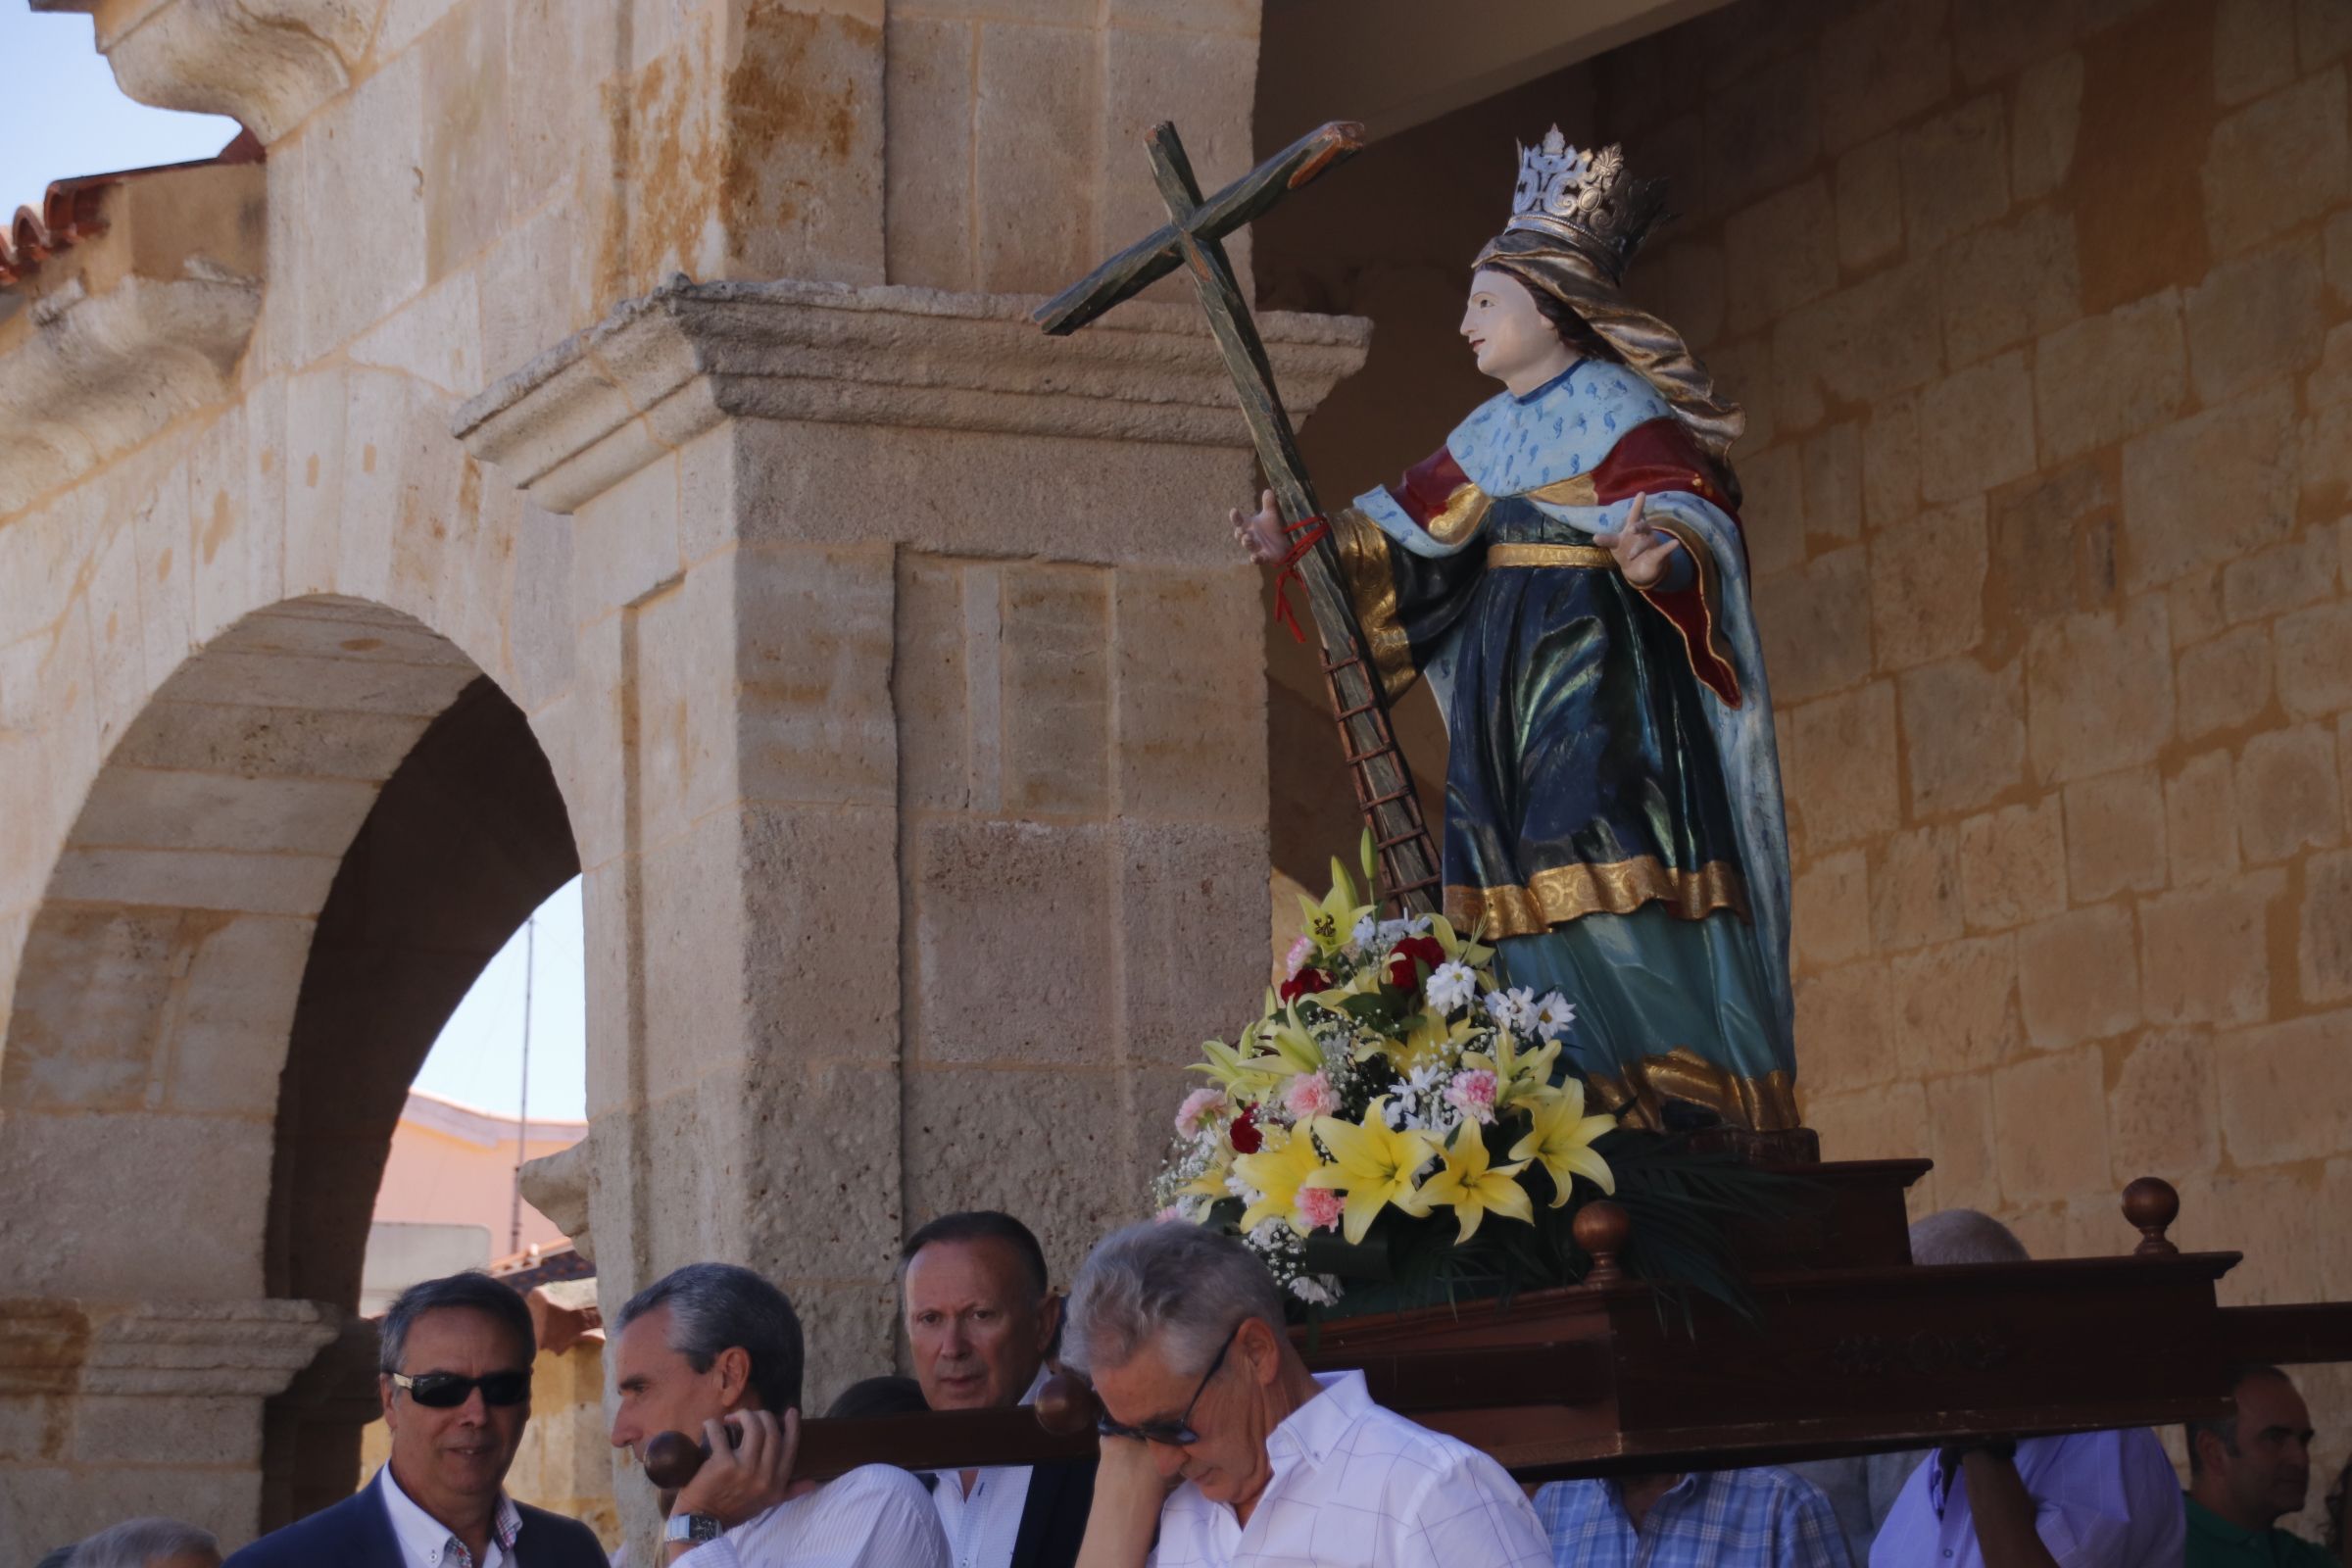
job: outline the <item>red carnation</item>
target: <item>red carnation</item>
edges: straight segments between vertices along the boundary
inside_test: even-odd
[[[1332,977],[1323,970],[1313,967],[1303,967],[1294,976],[1282,983],[1277,991],[1282,1003],[1288,1004],[1303,996],[1311,995],[1329,989],[1333,983]]]
[[[1256,1125],[1254,1106],[1244,1108],[1234,1119],[1229,1128],[1228,1135],[1232,1147],[1239,1154],[1251,1154],[1259,1152],[1263,1138]]]
[[[1433,970],[1445,963],[1445,952],[1435,937],[1421,936],[1401,939],[1392,951],[1389,969],[1390,982],[1397,989],[1407,991],[1413,990],[1418,982],[1415,966],[1416,960]]]

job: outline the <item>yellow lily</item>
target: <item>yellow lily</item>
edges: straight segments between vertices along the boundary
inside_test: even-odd
[[[1259,1042],[1273,1050],[1275,1057],[1267,1062],[1273,1068],[1278,1061],[1285,1076],[1291,1073],[1310,1073],[1320,1070],[1325,1064],[1323,1049],[1306,1030],[1294,1004],[1280,1017],[1266,1020],[1259,1028]]]
[[[1533,1052],[1521,1052],[1510,1029],[1496,1029],[1493,1051],[1464,1053],[1462,1060],[1465,1067],[1494,1071],[1496,1080],[1495,1108],[1497,1113],[1518,1103],[1531,1102],[1539,1106],[1551,1102],[1560,1093],[1549,1084],[1553,1066],[1561,1049],[1559,1041],[1549,1042]],[[1581,1115],[1583,1089],[1582,1080],[1572,1080]]]
[[[1400,1045],[1358,1045],[1357,1057],[1385,1052],[1399,1074],[1408,1075],[1417,1067],[1446,1065],[1449,1048],[1458,1048],[1479,1026],[1473,1017],[1451,1022],[1429,1011],[1414,1015]],[[1491,1066],[1477,1053],[1462,1054],[1464,1062]],[[1498,1104],[1500,1077],[1497,1073]]]
[[[1546,1101],[1534,1107],[1532,1129],[1509,1151],[1512,1160],[1539,1162],[1551,1175],[1556,1191],[1551,1206],[1562,1206],[1568,1199],[1574,1175],[1585,1175],[1608,1194],[1614,1193],[1614,1177],[1604,1160],[1590,1147],[1595,1139],[1616,1127],[1615,1118],[1606,1114],[1586,1115],[1583,1080],[1571,1078]]]
[[[1331,860],[1332,887],[1320,903],[1303,894],[1298,895],[1308,933],[1323,956],[1338,954],[1350,941],[1356,924],[1373,910],[1371,905],[1359,903],[1354,885],[1343,863],[1336,857]]]
[[[1462,937],[1442,913],[1431,916],[1431,934],[1436,938],[1450,960],[1460,962],[1478,971],[1494,955],[1494,948],[1479,943],[1478,932],[1467,938]],[[1491,976],[1481,976],[1491,982]]]
[[[1493,1166],[1484,1140],[1475,1126],[1466,1124],[1456,1129],[1451,1146],[1446,1152],[1446,1165],[1423,1185],[1420,1192],[1428,1202],[1454,1207],[1460,1224],[1457,1245],[1468,1243],[1486,1213],[1492,1212],[1533,1224],[1530,1196],[1515,1178],[1526,1166],[1526,1160],[1498,1167]]]
[[[1200,1175],[1177,1190],[1180,1194],[1204,1198],[1212,1201],[1220,1200],[1231,1196],[1226,1185],[1230,1164],[1220,1162],[1202,1171]]]
[[[1382,1207],[1393,1204],[1404,1213],[1418,1217],[1428,1213],[1428,1204],[1414,1187],[1414,1176],[1435,1151],[1430,1135],[1416,1130],[1393,1130],[1385,1123],[1385,1099],[1373,1100],[1360,1126],[1330,1117],[1316,1119],[1312,1132],[1332,1153],[1333,1162],[1307,1176],[1300,1186],[1327,1188],[1347,1193],[1342,1230],[1349,1243],[1360,1243]]]
[[[1255,1053],[1250,1035],[1246,1032],[1238,1049],[1214,1040],[1203,1043],[1202,1050],[1208,1060],[1194,1064],[1191,1070],[1201,1072],[1213,1079],[1233,1098],[1249,1098],[1281,1082],[1290,1075],[1279,1057],[1259,1055]]]
[[[1268,1218],[1284,1218],[1301,1236],[1311,1229],[1298,1212],[1298,1194],[1306,1180],[1325,1165],[1306,1128],[1297,1128],[1285,1133],[1275,1128],[1266,1128],[1260,1152],[1236,1159],[1233,1170],[1247,1185],[1264,1196],[1244,1214],[1240,1225],[1245,1235]]]

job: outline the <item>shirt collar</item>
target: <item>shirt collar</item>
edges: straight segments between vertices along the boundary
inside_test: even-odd
[[[1312,1376],[1320,1391],[1288,1415],[1267,1437],[1268,1457],[1278,1465],[1286,1459],[1302,1455],[1318,1464],[1325,1463],[1334,1447],[1372,1408],[1363,1373],[1359,1369]]]
[[[407,1558],[437,1564],[443,1562],[446,1546],[456,1539],[454,1533],[411,1498],[398,1484],[388,1459],[379,1471],[384,1502],[397,1538]],[[491,1538],[512,1558],[522,1521],[517,1506],[501,1489]]]
[[[1054,1370],[1050,1364],[1041,1363],[1040,1367],[1018,1401],[1019,1405],[1033,1404],[1052,1375]]]
[[[2267,1531],[2248,1531],[2206,1507],[2184,1491],[2182,1495],[2187,1526],[2192,1532],[2209,1537],[2232,1546],[2247,1547],[2262,1547],[2266,1543]]]

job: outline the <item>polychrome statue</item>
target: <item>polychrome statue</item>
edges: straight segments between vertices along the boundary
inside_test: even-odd
[[[1728,450],[1745,423],[1671,327],[1626,301],[1618,280],[1662,207],[1662,185],[1630,176],[1618,147],[1580,153],[1553,129],[1539,149],[1524,149],[1511,220],[1476,257],[1462,331],[1481,370],[1505,386],[1459,424],[1443,449],[1331,518],[1364,641],[1391,698],[1426,677],[1450,734],[1444,829],[1444,908],[1456,926],[1495,942],[1501,983],[1565,995],[1578,1009],[1569,1050],[1599,1102],[1633,1126],[1794,1128],[1786,832],[1770,708]],[[1254,518],[1231,514],[1237,535],[1261,564],[1283,560],[1290,547],[1269,492]]]

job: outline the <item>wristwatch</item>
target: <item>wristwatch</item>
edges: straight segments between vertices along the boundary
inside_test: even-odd
[[[663,1538],[666,1543],[688,1543],[698,1544],[716,1540],[724,1533],[721,1523],[715,1516],[689,1513],[672,1515],[667,1520]]]

